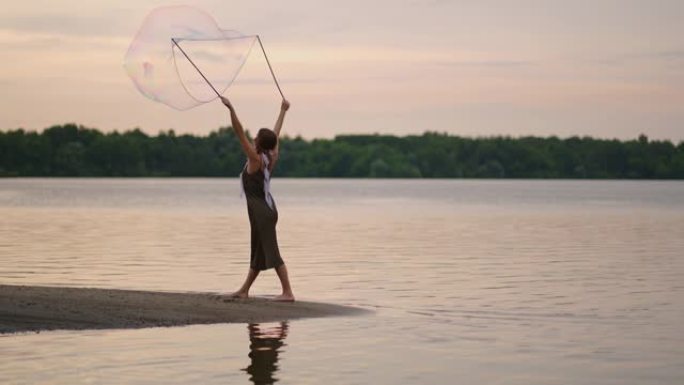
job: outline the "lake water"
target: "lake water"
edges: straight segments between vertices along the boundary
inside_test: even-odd
[[[61,331],[0,336],[0,384],[253,384],[502,384],[683,384],[684,376],[684,182],[578,181],[369,180],[274,179],[272,189],[279,208],[279,243],[299,299],[360,306],[375,311],[368,316],[309,319],[267,324],[226,324],[132,330]],[[248,267],[249,225],[237,178],[225,179],[0,179],[0,283],[184,291],[232,291],[240,285]],[[279,286],[273,270],[259,276],[252,295],[278,294]]]

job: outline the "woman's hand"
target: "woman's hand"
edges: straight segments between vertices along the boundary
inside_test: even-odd
[[[289,110],[290,106],[290,102],[285,99],[283,99],[281,106],[281,111],[285,111]]]
[[[233,109],[233,107],[231,103],[228,98],[224,97],[225,96],[220,96],[220,98],[222,102],[228,109],[232,111]]]

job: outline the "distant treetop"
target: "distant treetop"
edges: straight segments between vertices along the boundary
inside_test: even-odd
[[[562,138],[554,137],[498,137],[468,138],[433,132],[427,132],[421,135],[398,136],[384,135],[340,135],[332,139],[281,138],[280,161],[276,172],[278,176],[297,177],[420,178],[575,178],[684,179],[684,141],[677,144],[667,141],[650,140],[644,135],[626,141],[578,137]],[[221,128],[205,136],[177,135],[172,129],[152,137],[138,129],[122,132],[105,133],[73,124],[51,126],[40,133],[20,129],[0,132],[0,176],[96,176],[100,177],[191,176],[213,177],[239,175],[245,160],[232,128]]]

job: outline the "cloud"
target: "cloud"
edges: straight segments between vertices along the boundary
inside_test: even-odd
[[[412,5],[417,6],[423,6],[434,7],[443,6],[451,4],[451,0],[420,0],[412,2]]]
[[[204,60],[216,63],[225,63],[226,59],[225,55],[214,53],[207,50],[196,50],[191,52],[190,56],[202,60]]]
[[[339,80],[332,76],[328,78],[321,77],[303,78],[289,77],[279,78],[280,83],[289,85],[294,84],[315,84],[328,83],[332,81]],[[265,78],[262,79],[250,77],[251,78],[242,78],[238,77],[235,81],[236,84],[253,85],[268,85],[273,84],[273,80],[265,74]]]
[[[138,23],[140,16],[136,14],[136,18],[131,18],[129,13],[122,9],[114,9],[110,8],[105,10],[97,9],[88,10],[84,9],[70,13],[68,9],[51,12],[36,12],[32,10],[28,13],[17,13],[13,14],[10,12],[0,15],[0,26],[5,30],[37,34],[48,34],[83,37],[106,37],[121,36],[135,31],[134,25]]]
[[[80,50],[90,50],[94,49],[101,50],[105,50],[113,48],[119,49],[121,45],[128,42],[128,38],[84,35],[79,36],[66,34],[28,31],[19,31],[11,29],[0,28],[0,46],[4,49],[19,51],[27,51],[39,54],[43,52],[48,48],[57,47],[61,49],[72,48]]]
[[[536,63],[532,61],[524,60],[458,60],[454,61],[444,61],[434,63],[442,66],[455,67],[484,67],[505,68],[526,67],[536,65]]]
[[[653,62],[676,63],[680,63],[684,61],[684,50],[675,49],[673,50],[647,51],[632,53],[627,53],[614,55],[607,57],[601,58],[595,61],[600,64],[613,65],[619,65],[637,62],[644,62],[649,61]]]
[[[28,51],[43,50],[62,44],[63,40],[60,36],[15,36],[12,38],[7,36],[0,31],[0,48],[4,51],[10,50],[15,51]]]
[[[42,33],[53,33],[69,35],[95,34],[99,35],[107,33],[110,29],[104,19],[77,17],[66,15],[34,15],[32,16],[22,16],[0,17],[0,23],[4,29],[8,29],[21,32]]]
[[[684,59],[684,50],[674,50],[670,51],[664,51],[656,52],[652,53],[648,56],[656,58],[660,58],[668,60],[672,59],[679,60]]]

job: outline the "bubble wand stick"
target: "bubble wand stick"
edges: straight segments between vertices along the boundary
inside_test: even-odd
[[[214,87],[200,70],[185,52],[174,38],[171,38],[172,42],[176,45],[181,52],[197,71],[216,94],[219,97],[221,97],[220,93]]]
[[[259,35],[257,35],[257,39],[261,48],[273,78],[278,90],[281,95],[281,96],[284,100],[285,98],[282,91],[280,87],[277,79],[275,75],[269,60]]]

